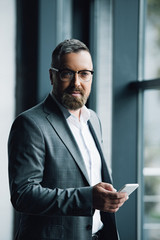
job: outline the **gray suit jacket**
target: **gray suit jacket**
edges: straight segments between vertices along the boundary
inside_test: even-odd
[[[50,95],[44,101],[31,109],[23,113],[17,117],[12,126],[8,143],[9,165],[9,177],[11,197],[11,201],[15,209],[21,213],[21,220],[19,229],[16,239],[20,240],[60,239],[67,240],[90,240],[92,235],[92,218],[94,211],[92,207],[92,188],[90,185],[86,169],[80,152],[76,142],[72,134],[62,113],[55,102]],[[94,112],[91,110],[91,118],[89,122],[89,126],[98,148],[102,161],[102,175],[103,181],[111,182],[107,167],[105,163],[102,148],[101,130],[99,120]],[[114,214],[102,213],[101,215],[104,226],[104,239],[108,239],[117,240],[117,235]]]

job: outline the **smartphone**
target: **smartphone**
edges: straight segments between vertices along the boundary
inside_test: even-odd
[[[139,184],[126,184],[118,191],[121,192],[125,192],[129,195],[128,196],[135,190],[139,187]]]

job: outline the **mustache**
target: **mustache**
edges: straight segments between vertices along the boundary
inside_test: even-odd
[[[65,93],[68,93],[69,94],[73,92],[77,92],[83,95],[84,95],[84,90],[80,88],[76,87],[67,87],[69,88],[65,89]]]

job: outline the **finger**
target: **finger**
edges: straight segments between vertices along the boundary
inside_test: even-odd
[[[106,199],[105,205],[107,208],[107,206],[111,209],[112,208],[114,209],[118,208],[122,206],[126,200],[127,199],[124,198],[120,199]]]
[[[112,192],[110,192],[108,193],[110,198],[113,199],[128,199],[128,195],[125,193],[113,192],[115,193]]]
[[[104,183],[104,186],[103,184],[104,189],[108,190],[109,191],[114,191],[113,185],[108,183]]]
[[[120,207],[123,207],[121,206],[125,203],[123,201],[122,203],[116,204],[112,204],[107,206],[105,209],[106,212],[110,212],[114,213],[118,211]]]
[[[107,212],[114,213],[118,211],[119,209],[119,205],[110,205],[112,206],[108,206],[106,209]]]
[[[117,203],[117,205],[122,203],[126,200],[122,199],[111,199],[110,203],[111,201],[111,205],[112,204],[116,205]]]

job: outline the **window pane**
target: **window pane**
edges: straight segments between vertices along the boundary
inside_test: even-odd
[[[145,39],[145,79],[149,79],[158,78],[160,77],[160,1],[158,0],[146,0],[147,4],[146,24]]]
[[[145,91],[144,96],[144,160],[144,167],[147,168],[156,168],[158,172],[158,168],[160,168],[160,90],[151,90],[149,91]]]
[[[15,7],[16,1],[10,0],[0,0],[0,30],[1,36],[0,53],[0,84],[1,88],[0,99],[1,120],[0,129],[0,147],[1,145],[0,154],[0,187],[1,191],[0,208],[0,220],[1,224],[0,231],[0,239],[10,240],[14,237],[12,235],[13,229],[13,209],[11,205],[8,184],[8,176],[7,172],[8,162],[6,147],[8,136],[9,130],[14,118],[15,110],[15,72],[16,60],[15,62],[16,56],[15,42],[16,28],[16,9]],[[6,98],[6,92],[8,97]]]
[[[160,238],[160,229],[146,229],[144,232],[144,234],[145,240],[159,240]]]
[[[156,223],[160,223],[160,203],[154,202],[146,202],[144,205],[145,210],[144,221],[145,225],[146,223],[151,224]],[[153,224],[154,228],[156,225],[154,226]]]
[[[160,176],[146,176],[145,174],[145,183],[144,194],[148,196],[149,195],[160,195]],[[152,169],[149,169],[148,173],[149,172],[151,172],[152,174]],[[154,175],[154,170],[153,172]]]
[[[160,90],[146,90],[144,93],[144,167],[143,171],[144,177],[144,223],[144,232],[143,230],[144,236],[143,240],[153,240],[160,239],[160,199]]]

